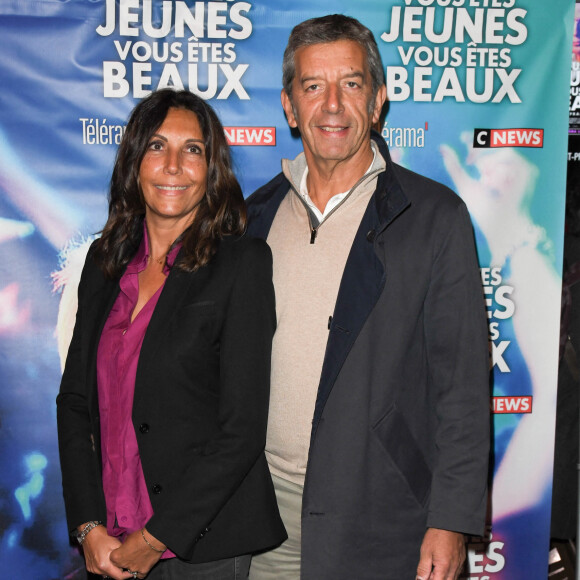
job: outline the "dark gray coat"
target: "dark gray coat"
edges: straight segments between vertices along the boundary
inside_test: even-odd
[[[384,141],[377,134],[373,136],[387,164],[359,227],[345,267],[332,320],[316,402],[302,508],[302,580],[414,580],[421,541],[427,526],[473,534],[482,534],[485,520],[489,441],[489,353],[486,317],[470,219],[463,201],[447,187],[393,164]],[[249,198],[250,235],[266,238],[280,202],[290,189],[289,181],[281,174]]]

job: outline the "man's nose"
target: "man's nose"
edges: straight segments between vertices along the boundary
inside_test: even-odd
[[[342,112],[343,108],[342,99],[342,93],[340,87],[335,85],[330,84],[327,88],[325,94],[325,99],[324,106],[325,110],[329,112],[334,113]]]

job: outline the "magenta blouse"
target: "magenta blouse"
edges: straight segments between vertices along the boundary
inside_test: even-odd
[[[120,292],[107,319],[99,343],[97,358],[97,374],[101,432],[101,441],[103,472],[103,484],[107,510],[107,530],[109,535],[123,538],[127,535],[144,527],[153,513],[141,464],[137,442],[132,420],[132,411],[137,367],[142,343],[149,323],[164,285],[158,289],[131,323],[131,316],[137,302],[139,287],[138,274],[146,268],[149,255],[148,235],[144,224],[144,235],[139,249],[120,280]],[[182,245],[178,244],[169,252],[163,273],[167,276]],[[166,550],[161,558],[174,557],[173,553]]]

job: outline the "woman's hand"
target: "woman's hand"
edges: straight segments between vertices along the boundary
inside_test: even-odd
[[[131,574],[124,571],[111,562],[110,558],[110,554],[115,550],[121,546],[120,540],[108,535],[105,526],[99,525],[91,530],[86,536],[82,545],[87,570],[94,574],[111,578],[115,580],[123,580],[132,578]]]
[[[137,572],[137,578],[143,579],[158,561],[162,555],[162,551],[158,551],[147,544],[143,537],[141,529],[128,535],[123,544],[111,552],[110,557],[111,562],[119,568],[127,569],[133,572]],[[145,532],[147,539],[152,545],[161,550],[166,548],[159,541],[146,531]]]

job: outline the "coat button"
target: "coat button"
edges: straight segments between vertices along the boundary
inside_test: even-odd
[[[159,484],[154,484],[152,487],[152,492],[155,494],[160,494],[162,491],[162,486]]]
[[[143,434],[145,434],[149,432],[149,425],[146,423],[142,423],[139,427],[139,431]]]
[[[198,540],[202,538],[209,532],[211,528],[207,527],[202,531],[201,531],[198,537]]]
[[[374,229],[367,231],[366,237],[367,241],[372,242],[375,240],[376,234],[376,233]]]

